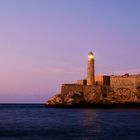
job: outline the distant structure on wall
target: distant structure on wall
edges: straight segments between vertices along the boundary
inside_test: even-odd
[[[95,58],[93,52],[88,53],[87,66],[87,77],[82,80],[77,80],[77,82],[73,84],[63,84],[61,88],[61,93],[51,98],[47,103],[48,106],[65,105],[67,106],[80,105],[84,106],[85,104],[96,105],[100,104],[104,105],[123,104],[132,103],[136,103],[140,104],[140,75],[131,75],[127,74],[123,75],[105,75],[95,76]]]

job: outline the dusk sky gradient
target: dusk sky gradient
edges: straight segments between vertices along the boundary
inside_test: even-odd
[[[60,87],[62,83],[71,83],[86,76],[86,65],[88,52],[92,50],[95,54],[96,70],[96,74],[113,74],[130,72],[135,73],[140,73],[140,0],[0,0],[0,103],[44,103],[47,99],[55,94],[60,92]]]

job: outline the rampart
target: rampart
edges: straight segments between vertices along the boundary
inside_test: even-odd
[[[97,85],[86,85],[70,84],[63,84],[61,88],[61,95],[65,97],[65,95],[81,94],[79,95],[83,96],[84,100],[89,103],[95,103],[103,100],[104,96],[109,90],[108,91],[109,87],[108,88],[103,86]]]
[[[111,76],[110,79],[110,86],[114,88],[128,88],[133,90],[139,88],[140,86],[140,76],[138,75],[134,75],[128,76],[130,75],[126,75],[122,76]]]
[[[93,104],[92,103],[96,104],[97,103],[106,103],[104,104],[117,103],[134,102],[140,102],[140,90],[136,88],[136,81],[135,77],[131,77],[128,82],[126,78],[122,77],[118,78],[114,77],[112,77],[112,83],[110,84],[115,84],[111,86],[101,85],[96,85],[92,86],[88,85],[68,84],[63,84],[61,89],[61,93],[62,97],[66,98],[66,95],[69,95],[68,99],[69,98],[73,98],[73,95],[78,94],[85,100],[85,102],[89,103]],[[127,82],[124,84],[122,83]]]

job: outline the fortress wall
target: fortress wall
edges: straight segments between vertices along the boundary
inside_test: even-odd
[[[101,86],[94,85],[96,86],[89,85],[85,85],[71,84],[63,84],[61,88],[61,92],[62,94],[66,94],[70,92],[76,92],[74,93],[78,92],[82,92],[86,94],[89,93],[94,93],[101,92]]]
[[[62,86],[61,91],[61,95],[65,96],[65,95],[69,94],[73,95],[75,93],[82,93],[86,102],[91,103],[95,103],[99,101],[103,98],[103,96],[102,98],[103,94],[101,86],[94,85],[96,86],[90,85],[86,85],[70,84],[65,84],[63,85]]]
[[[95,77],[95,80],[97,84],[102,85],[110,85],[110,76],[103,75],[99,75]]]
[[[98,84],[103,85],[103,76],[95,76],[95,82]]]
[[[110,83],[111,87],[116,88],[126,88],[135,89],[136,87],[136,77],[123,77],[119,76],[121,77],[115,76],[111,76],[110,79]]]
[[[102,86],[98,85],[100,86],[95,85],[97,86],[85,86],[84,97],[86,102],[93,104],[91,103],[97,103],[102,100],[103,97]]]
[[[84,86],[83,85],[73,84],[63,84],[61,88],[61,94],[66,94],[72,92],[84,92]]]
[[[87,85],[87,80],[77,80],[77,84],[80,85]]]
[[[112,78],[112,83],[114,87],[98,85],[86,85],[70,84],[66,84],[62,85],[61,92],[62,97],[66,97],[73,98],[73,95],[76,94],[80,93],[81,96],[78,98],[83,97],[84,99],[84,101],[90,104],[103,103],[101,102],[108,103],[116,103],[133,102],[140,102],[140,91],[135,88],[136,84],[136,78],[132,78],[132,77],[128,79],[129,78],[119,77],[121,78],[116,77],[118,78]]]
[[[139,76],[136,80],[136,86],[139,87],[140,87],[140,78]]]

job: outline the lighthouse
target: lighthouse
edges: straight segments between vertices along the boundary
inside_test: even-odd
[[[93,52],[90,52],[88,55],[87,69],[87,85],[94,85],[95,83],[95,76],[94,63],[94,56]]]

